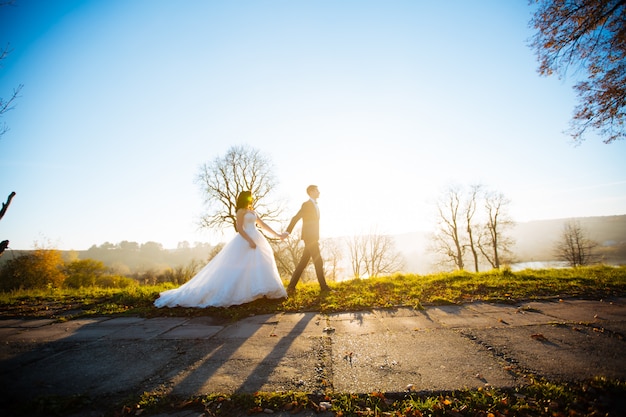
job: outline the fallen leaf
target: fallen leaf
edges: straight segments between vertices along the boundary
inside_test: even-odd
[[[539,333],[535,334],[532,334],[531,337],[532,338],[535,340],[542,341],[547,341],[547,339],[543,334]]]

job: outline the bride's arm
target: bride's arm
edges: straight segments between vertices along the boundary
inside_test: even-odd
[[[277,238],[282,238],[282,235],[281,235],[276,232],[268,225],[262,220],[261,220],[259,216],[257,214],[256,219],[256,221],[258,225],[268,232],[275,236]]]

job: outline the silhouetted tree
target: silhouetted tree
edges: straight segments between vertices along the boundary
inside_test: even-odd
[[[465,266],[464,261],[466,246],[463,240],[463,221],[462,216],[463,198],[462,189],[455,185],[450,187],[440,198],[436,204],[438,214],[437,221],[437,228],[433,237],[432,250],[436,253],[440,254],[445,262],[450,262],[459,270],[463,270]]]
[[[343,257],[343,252],[338,241],[335,239],[325,239],[320,242],[320,248],[322,256],[324,260],[324,274],[327,281],[337,281],[338,275],[340,271],[340,264]]]
[[[354,278],[360,278],[364,273],[364,266],[366,257],[367,247],[367,243],[366,239],[364,235],[354,235],[346,241],[349,253],[350,261],[352,272]]]
[[[232,146],[223,157],[217,157],[210,163],[203,164],[197,177],[197,181],[204,195],[207,212],[201,217],[200,222],[201,227],[214,228],[222,228],[226,226],[231,226],[236,229],[236,201],[238,194],[242,191],[251,191],[255,199],[254,206],[258,215],[266,221],[277,220],[282,210],[275,202],[270,202],[269,199],[277,184],[273,174],[270,159],[262,155],[258,150],[245,146]]]
[[[17,193],[13,192],[8,196],[6,203],[2,203],[2,206],[0,210],[0,218],[1,220],[4,216],[12,200],[16,194]],[[0,257],[8,247],[9,245],[9,240],[4,240],[0,242]]]
[[[23,85],[18,85],[13,91],[7,100],[1,97],[0,98],[0,118],[7,112],[14,107],[14,102],[18,97]],[[3,204],[0,213],[0,219],[3,217],[10,204],[12,199],[16,195],[13,191],[8,197],[7,202]],[[0,49],[0,68],[2,67],[1,62],[6,58],[9,53],[9,47],[7,44],[6,48]],[[9,239],[0,242],[0,256],[2,256],[3,252],[9,247]],[[0,139],[8,130],[7,125],[3,122],[0,126]],[[0,2],[0,7],[13,4],[12,0]]]
[[[288,238],[282,241],[269,240],[273,249],[279,275],[284,278],[291,276],[302,255],[304,247],[300,243],[300,227],[294,230]],[[307,282],[309,275],[308,266],[303,273],[301,280]]]
[[[556,258],[566,262],[569,266],[576,267],[588,265],[596,261],[597,257],[594,252],[597,246],[596,242],[590,239],[585,231],[578,221],[574,220],[570,220],[565,223],[563,229],[560,240],[555,243],[554,249]]]
[[[288,238],[282,241],[274,240],[269,240],[274,252],[274,256],[280,276],[285,280],[290,278],[294,271],[302,256],[304,246],[300,240],[301,226],[297,226],[292,232]],[[323,239],[320,243],[320,249],[324,263],[324,272],[327,280],[336,280],[334,265],[337,261],[338,254],[334,252],[334,248],[331,243]],[[301,278],[301,282],[310,282],[316,279],[313,263],[309,263],[303,272]]]
[[[431,244],[430,250],[440,255],[444,264],[452,264],[459,270],[463,270],[465,266],[465,258],[469,248],[475,271],[479,272],[482,257],[494,268],[500,268],[502,261],[502,254],[510,254],[510,248],[513,242],[505,233],[506,229],[510,227],[513,223],[508,216],[507,209],[510,202],[502,193],[487,190],[481,185],[471,185],[467,191],[461,185],[451,185],[437,202],[438,223]]]
[[[479,272],[479,239],[474,236],[476,227],[475,222],[475,217],[477,209],[477,201],[482,189],[482,185],[475,185],[471,186],[467,201],[465,205],[465,223],[468,240],[468,246],[473,257],[475,271]]]
[[[479,244],[481,252],[492,268],[498,269],[502,265],[503,256],[510,256],[512,247],[514,243],[513,239],[505,234],[506,230],[512,227],[514,223],[509,216],[508,209],[510,202],[501,192],[486,192],[484,195],[484,207],[486,218],[486,223],[483,228],[485,232],[481,237]]]
[[[626,0],[530,0],[530,4],[537,4],[536,9],[530,23],[537,31],[530,44],[535,51],[540,64],[539,74],[546,76],[556,73],[564,77],[571,66],[583,70],[588,77],[574,86],[580,101],[576,108],[571,124],[570,134],[576,142],[580,142],[589,128],[597,130],[607,143],[626,138]]]
[[[404,267],[404,260],[399,252],[397,251],[392,236],[381,234],[374,230],[371,234],[355,236],[348,240],[348,245],[354,277],[359,278],[363,275],[370,277],[375,277],[384,274],[390,274],[398,271]]]

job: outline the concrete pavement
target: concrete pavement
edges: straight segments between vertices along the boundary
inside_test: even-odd
[[[626,297],[600,301],[578,300],[526,302],[515,305],[476,303],[458,306],[432,306],[420,311],[407,308],[331,314],[311,312],[254,316],[230,324],[209,317],[177,318],[103,317],[57,322],[50,320],[0,320],[0,411],[13,401],[27,401],[40,396],[63,396],[86,395],[92,398],[119,399],[145,392],[163,393],[186,397],[211,393],[242,393],[287,391],[352,393],[450,390],[488,386],[509,387],[526,383],[525,375],[533,374],[557,381],[581,380],[597,376],[626,379]]]

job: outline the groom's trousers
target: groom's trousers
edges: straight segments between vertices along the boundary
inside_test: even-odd
[[[305,244],[301,260],[296,267],[292,275],[288,288],[295,289],[296,286],[304,270],[312,258],[313,262],[320,287],[324,290],[329,289],[325,280],[323,268],[323,261],[320,252],[319,241],[309,242],[304,241]]]

